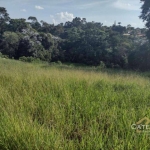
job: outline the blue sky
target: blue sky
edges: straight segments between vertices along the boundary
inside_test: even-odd
[[[5,7],[10,15],[11,18],[26,18],[26,19],[30,16],[36,16],[39,21],[42,20],[47,21],[45,22],[57,24],[61,22],[72,21],[73,18],[76,17],[86,18],[88,22],[89,21],[101,22],[105,25],[111,26],[114,22],[114,21],[119,22],[121,22],[125,27],[128,23],[135,27],[144,27],[144,23],[140,20],[138,16],[139,16],[141,11],[140,8],[142,4],[139,0],[0,0],[0,5],[1,7]]]

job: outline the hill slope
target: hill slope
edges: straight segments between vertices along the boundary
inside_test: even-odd
[[[146,133],[147,130],[142,131],[140,135],[130,126],[146,116],[150,118],[150,104],[149,100],[150,96],[150,83],[149,79],[135,74],[119,73],[118,74],[103,72],[98,72],[90,70],[64,69],[58,67],[30,64],[12,60],[0,59],[0,121],[0,150],[17,150],[15,149],[23,150],[40,150],[59,149],[65,150],[70,149],[74,150],[79,149],[89,149],[98,150],[106,149],[110,150],[133,149],[150,149],[149,143],[150,139]]]

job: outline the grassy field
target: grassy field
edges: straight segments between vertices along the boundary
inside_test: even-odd
[[[139,133],[130,127],[145,116],[150,118],[150,82],[148,73],[142,75],[130,72],[118,71],[118,73],[111,71],[101,71],[95,68],[78,68],[68,67],[64,65],[57,66],[44,64],[30,64],[12,60],[0,59],[0,150],[150,150],[150,130],[143,130]]]

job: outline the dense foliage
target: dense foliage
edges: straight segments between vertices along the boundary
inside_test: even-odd
[[[148,60],[150,59],[150,52],[149,43],[145,35],[146,35],[147,29],[145,28],[141,29],[139,28],[135,28],[130,25],[126,27],[121,25],[121,22],[115,23],[111,27],[105,26],[101,23],[97,22],[87,22],[85,18],[81,18],[77,17],[72,20],[72,22],[61,23],[57,25],[46,23],[48,22],[42,21],[38,22],[37,18],[33,16],[29,16],[28,21],[22,18],[18,19],[11,19],[5,8],[0,7],[0,52],[10,58],[19,59],[23,57],[36,58],[40,59],[44,61],[52,62],[59,61],[63,62],[80,63],[88,65],[92,65],[96,66],[100,65],[105,66],[111,68],[118,68],[140,70],[146,70],[150,69],[150,64]]]
[[[141,0],[141,1],[143,4],[141,8],[142,10],[140,17],[142,19],[144,19],[142,20],[146,22],[146,24],[145,24],[148,29],[147,35],[150,40],[150,1],[148,0]]]

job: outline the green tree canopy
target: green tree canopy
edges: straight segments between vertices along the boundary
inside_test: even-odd
[[[142,19],[143,19],[144,22],[145,20],[146,24],[145,24],[148,29],[149,29],[147,33],[147,36],[150,40],[150,0],[141,0],[141,1],[143,4],[141,8],[142,10],[140,17]]]
[[[0,35],[1,33],[1,36],[4,31],[6,27],[6,22],[8,22],[10,20],[9,15],[7,12],[7,11],[4,7],[0,7]]]

